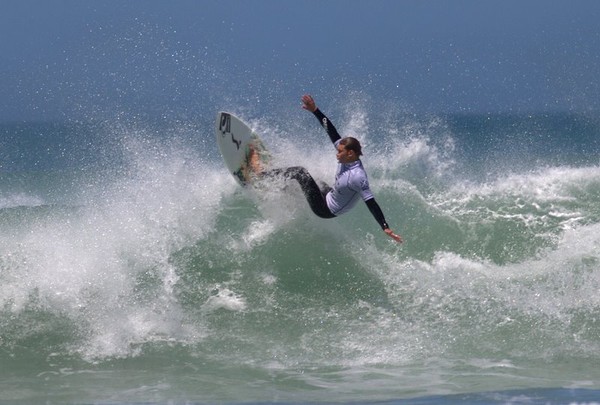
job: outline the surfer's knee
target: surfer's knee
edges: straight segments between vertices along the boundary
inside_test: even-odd
[[[310,175],[310,174],[304,167],[300,166],[291,166],[293,167],[288,167],[285,172],[286,177],[300,181],[304,179],[312,177]]]

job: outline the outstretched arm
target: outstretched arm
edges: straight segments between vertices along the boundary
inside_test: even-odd
[[[335,144],[341,137],[337,131],[335,127],[323,113],[318,109],[314,100],[311,95],[303,95],[302,100],[303,105],[302,108],[311,112],[316,116],[319,121],[321,125],[326,131],[331,141]]]
[[[380,225],[386,234],[399,243],[404,242],[401,236],[394,233],[389,227],[386,221],[382,211],[380,207],[373,197],[365,202],[370,211],[376,220]]]

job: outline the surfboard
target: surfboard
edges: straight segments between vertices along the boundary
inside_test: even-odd
[[[267,169],[270,159],[270,154],[259,136],[245,123],[233,114],[226,112],[218,112],[216,122],[216,140],[224,162],[229,171],[241,185],[246,185],[254,183],[257,178],[259,173],[263,172]]]

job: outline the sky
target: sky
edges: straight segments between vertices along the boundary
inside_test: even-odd
[[[0,6],[0,121],[54,120],[92,118],[124,114],[190,118],[228,103],[262,105],[266,108],[297,102],[304,91],[334,99],[359,93],[400,104],[414,111],[429,113],[468,113],[569,111],[591,113],[600,110],[600,1],[592,0],[172,0],[3,0]]]

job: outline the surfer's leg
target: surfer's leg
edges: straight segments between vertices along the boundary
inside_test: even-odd
[[[325,196],[330,189],[325,183],[323,189],[320,188],[308,171],[304,167],[296,166],[285,169],[275,169],[265,173],[266,176],[279,175],[296,180],[300,186],[312,211],[318,216],[322,218],[332,218],[336,216],[329,210]]]
[[[297,166],[288,168],[285,173],[286,177],[292,178],[298,182],[303,192],[312,211],[318,216],[322,218],[332,218],[336,216],[331,212],[327,205],[325,196],[329,189],[324,194],[308,171],[302,167]]]

